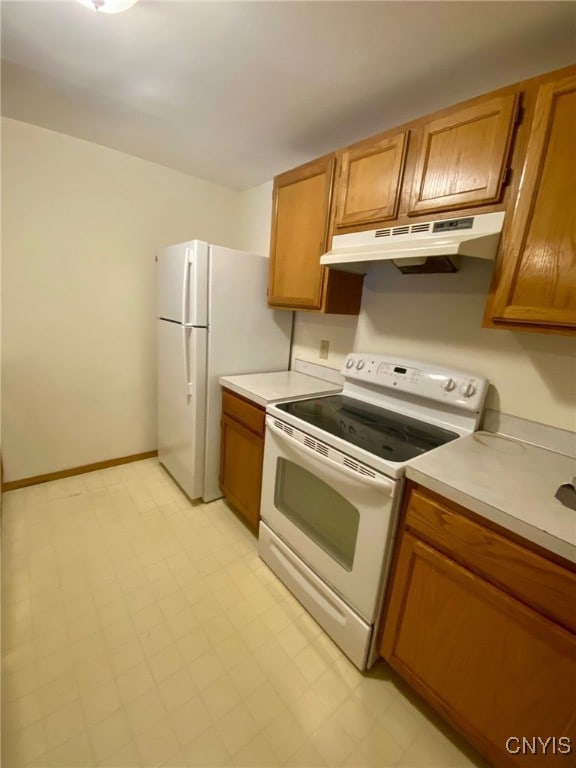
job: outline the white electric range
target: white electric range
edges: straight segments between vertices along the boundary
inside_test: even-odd
[[[386,578],[389,570],[406,465],[414,457],[477,430],[489,382],[478,375],[416,361],[369,354],[350,353],[342,369],[345,381],[342,393],[267,406],[259,549],[260,556],[360,670],[372,664],[377,655],[375,629],[382,607]]]

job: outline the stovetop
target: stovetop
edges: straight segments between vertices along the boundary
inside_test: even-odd
[[[336,395],[299,401],[276,404],[276,408],[383,459],[393,462],[405,462],[439,446],[458,438],[460,434],[345,395]]]

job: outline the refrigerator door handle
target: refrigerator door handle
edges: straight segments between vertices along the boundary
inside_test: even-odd
[[[191,251],[188,247],[185,254],[184,267],[182,286],[182,323],[187,325],[189,318],[189,300],[188,302],[191,265],[192,261],[192,255]]]
[[[192,390],[192,386],[190,380],[190,374],[189,343],[190,327],[182,326],[183,352],[184,369],[185,383],[185,390],[186,396],[189,400],[193,393]]]

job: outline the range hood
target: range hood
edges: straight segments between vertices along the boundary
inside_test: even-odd
[[[492,260],[496,254],[504,219],[504,211],[452,219],[435,220],[394,227],[333,236],[332,250],[320,257],[320,264],[344,270],[357,266],[368,267],[370,263],[377,261],[392,261],[402,271],[408,272],[427,271],[455,271],[455,268],[425,269],[428,259],[437,263],[454,264],[450,257],[464,256]]]

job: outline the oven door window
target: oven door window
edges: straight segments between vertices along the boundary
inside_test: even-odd
[[[318,477],[300,466],[284,458],[278,458],[275,487],[275,507],[344,568],[348,571],[352,570],[359,526],[359,511],[347,499]]]

